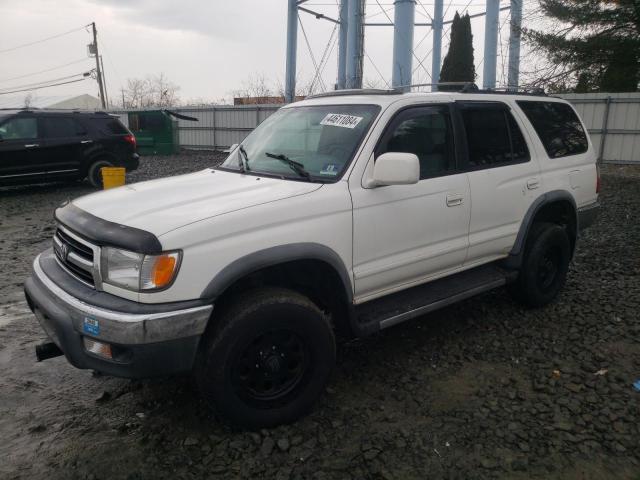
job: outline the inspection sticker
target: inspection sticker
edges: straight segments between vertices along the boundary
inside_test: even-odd
[[[85,317],[83,324],[83,331],[88,334],[96,336],[99,336],[100,332],[100,328],[99,321],[94,317]]]
[[[364,117],[353,116],[344,114],[328,113],[320,123],[322,125],[334,126],[352,129],[356,127]]]

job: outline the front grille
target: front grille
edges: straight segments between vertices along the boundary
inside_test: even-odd
[[[57,259],[61,266],[69,273],[84,283],[95,288],[95,284],[93,275],[94,255],[94,247],[91,245],[66,232],[62,228],[58,228],[55,233],[53,239],[53,248]]]

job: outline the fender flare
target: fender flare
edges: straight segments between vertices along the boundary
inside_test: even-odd
[[[237,281],[250,274],[265,268],[298,260],[318,260],[324,262],[334,269],[341,280],[347,302],[351,304],[353,300],[353,290],[351,278],[345,265],[340,256],[332,249],[324,245],[311,242],[307,243],[298,243],[276,246],[254,252],[233,261],[218,272],[201,293],[200,298],[214,300],[218,297],[230,286]]]
[[[565,190],[552,190],[541,195],[535,199],[528,209],[524,216],[514,244],[506,261],[506,266],[516,268],[520,266],[527,236],[535,218],[540,209],[546,205],[559,201],[568,201],[571,205],[575,217],[576,227],[578,222],[577,207],[575,200],[571,194]],[[574,242],[578,238],[573,238]]]

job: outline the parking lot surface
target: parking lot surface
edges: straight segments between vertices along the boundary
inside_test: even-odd
[[[557,302],[541,310],[526,310],[511,300],[504,290],[497,290],[364,339],[340,343],[338,363],[329,388],[312,414],[292,425],[256,432],[235,431],[211,415],[200,401],[188,377],[138,381],[110,378],[72,368],[63,357],[36,364],[33,347],[45,338],[25,304],[20,290],[34,256],[49,246],[54,227],[52,213],[58,203],[93,191],[86,183],[40,185],[0,189],[0,471],[0,478],[19,479],[301,478],[470,479],[486,478],[603,479],[640,479],[640,393],[632,386],[640,377],[640,166],[603,168],[603,207],[597,223],[581,237],[565,290]],[[130,182],[198,170],[219,163],[221,154],[194,153],[143,159],[140,170],[128,176]]]

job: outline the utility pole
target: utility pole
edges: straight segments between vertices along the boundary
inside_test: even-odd
[[[97,41],[97,34],[95,22],[92,22],[93,44],[93,52],[89,53],[94,53],[96,60],[96,65],[97,79],[99,87],[102,108],[106,110],[106,105],[105,94],[102,75],[102,69],[100,63],[100,59]]]
[[[511,17],[510,28],[509,49],[508,72],[508,88],[511,90],[517,90],[519,83],[520,51],[522,20],[522,0],[511,0]]]
[[[295,100],[296,80],[296,67],[297,45],[297,35],[298,17],[297,0],[288,0],[287,28],[287,45],[285,83],[285,90],[284,95],[285,99],[285,103],[290,103]]]
[[[415,11],[415,0],[396,0],[394,3],[395,7],[394,18],[393,63],[392,82],[392,88],[403,87],[402,91],[410,91],[410,87],[407,86],[412,84],[412,60],[414,33]]]
[[[103,81],[105,98],[106,104],[108,108],[109,106],[109,99],[107,89],[106,77],[102,55],[100,55],[100,60],[102,77]]]
[[[499,24],[500,0],[486,0],[485,28],[484,51],[483,82],[483,88],[488,89],[493,89],[496,85],[497,46],[498,42],[498,30]]]
[[[126,108],[125,105],[125,95],[124,88],[121,88],[122,100],[122,107],[123,109]]]
[[[434,15],[432,24],[433,34],[432,62],[431,81],[433,84],[430,91],[437,91],[440,77],[442,43],[443,23],[443,0],[435,0],[434,9]]]
[[[339,29],[338,52],[338,74],[337,89],[344,89],[346,85],[346,63],[348,35],[348,0],[340,0],[339,11]]]

